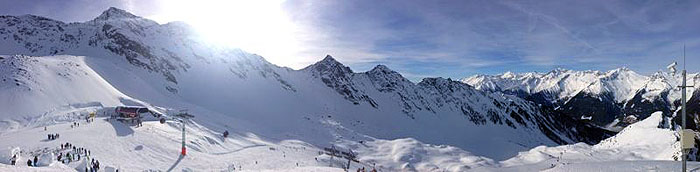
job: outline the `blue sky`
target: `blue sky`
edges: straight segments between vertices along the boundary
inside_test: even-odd
[[[664,69],[667,64],[681,57],[683,44],[687,46],[689,71],[698,71],[700,49],[700,1],[667,0],[663,1],[563,0],[550,1],[532,0],[505,1],[477,0],[473,1],[373,0],[331,1],[327,0],[285,0],[275,4],[285,20],[294,25],[295,31],[291,33],[294,46],[281,54],[271,54],[276,47],[287,47],[285,41],[271,48],[255,49],[273,63],[298,69],[321,59],[328,53],[357,71],[366,71],[380,63],[400,72],[409,79],[416,81],[424,77],[440,76],[457,79],[476,74],[498,74],[506,71],[521,72],[546,72],[558,67],[579,70],[609,70],[624,66],[643,74],[648,74]],[[85,0],[51,1],[9,1],[1,0],[0,13],[13,15],[34,14],[65,21],[81,21],[90,20],[109,7],[114,6],[163,23],[179,18],[175,17],[162,19],[170,1],[159,0],[123,1]],[[249,15],[254,19],[260,15]],[[272,37],[269,42],[277,42]]]

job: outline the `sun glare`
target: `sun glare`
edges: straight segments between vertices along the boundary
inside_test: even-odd
[[[237,47],[249,52],[259,54],[263,56],[272,63],[284,66],[295,66],[299,61],[293,55],[298,48],[297,43],[294,36],[298,29],[289,19],[281,7],[283,0],[201,0],[197,1],[183,0],[168,0],[162,2],[161,13],[150,17],[158,22],[183,21],[188,23],[198,30],[203,37],[212,42],[230,46]]]

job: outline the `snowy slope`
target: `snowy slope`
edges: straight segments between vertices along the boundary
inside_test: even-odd
[[[61,143],[69,142],[79,147],[83,147],[90,150],[93,158],[100,161],[104,169],[117,168],[123,171],[130,171],[151,169],[156,170],[214,170],[219,171],[242,167],[249,170],[262,169],[293,169],[298,162],[304,166],[323,166],[320,161],[314,161],[314,157],[318,156],[317,149],[307,144],[293,141],[288,141],[277,143],[268,143],[252,134],[246,135],[240,135],[235,132],[225,140],[218,134],[191,122],[188,131],[188,155],[184,157],[179,157],[180,139],[179,124],[175,123],[160,124],[156,121],[146,122],[143,127],[133,127],[117,121],[104,118],[98,118],[92,123],[81,122],[80,127],[69,127],[69,124],[48,125],[48,131],[43,131],[43,127],[32,128],[1,134],[4,140],[1,144],[2,150],[2,163],[7,163],[9,153],[3,148],[19,146],[24,152],[19,164],[26,162],[26,157],[32,157],[42,150],[46,149],[50,151],[57,150]],[[51,141],[46,140],[46,133],[61,133],[61,138]],[[78,161],[66,165],[71,169],[82,170]]]
[[[656,112],[644,120],[628,126],[616,135],[603,141],[595,145],[577,144],[552,147],[541,146],[527,151],[521,152],[516,156],[510,159],[499,162],[500,166],[494,167],[485,166],[476,169],[476,171],[531,171],[536,170],[569,171],[573,170],[584,171],[645,171],[649,170],[654,171],[672,171],[679,168],[680,162],[676,161],[680,153],[680,143],[677,141],[678,137],[677,132],[670,129],[661,127],[669,120],[664,118],[661,112]],[[690,167],[699,165],[699,164],[690,162]]]
[[[18,55],[0,57],[0,92],[4,96],[0,96],[0,113],[3,119],[10,119],[21,120],[27,117],[34,117],[45,113],[73,107],[78,108],[88,106],[112,106],[121,105],[130,98],[120,92],[112,86],[84,62],[85,57],[67,56],[34,57]]]

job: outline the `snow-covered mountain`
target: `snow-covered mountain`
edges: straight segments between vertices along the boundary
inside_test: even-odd
[[[610,133],[573,120],[543,108],[530,101],[515,96],[483,91],[461,82],[443,78],[426,78],[418,83],[411,82],[398,73],[381,64],[367,72],[355,72],[329,55],[322,60],[301,70],[294,70],[274,65],[259,56],[234,48],[209,44],[202,40],[187,24],[175,22],[161,25],[116,8],[110,8],[92,21],[73,23],[66,23],[38,16],[0,16],[0,54],[8,54],[0,59],[3,80],[0,84],[0,94],[13,96],[2,96],[0,114],[4,127],[17,130],[23,127],[33,127],[57,124],[85,113],[84,111],[112,107],[118,105],[143,105],[166,111],[185,109],[196,115],[195,121],[209,130],[221,131],[228,130],[240,133],[251,133],[275,141],[294,139],[322,148],[337,144],[365,150],[367,143],[398,144],[406,141],[383,141],[382,139],[412,138],[421,144],[450,145],[476,155],[498,160],[535,146],[580,142],[595,143],[607,137]],[[427,169],[432,162],[411,159],[399,159],[389,164],[423,164]],[[384,145],[375,145],[378,150]]]
[[[382,64],[366,72],[356,72],[329,55],[322,60],[301,70],[295,70],[270,64],[262,57],[234,48],[209,44],[203,40],[186,24],[177,22],[162,25],[115,8],[110,8],[92,21],[67,23],[37,16],[0,16],[0,55],[0,91],[0,140],[7,140],[0,143],[0,170],[27,170],[3,165],[14,148],[25,150],[25,156],[57,146],[53,141],[41,139],[50,133],[62,133],[59,142],[69,142],[90,148],[108,166],[129,170],[166,169],[226,171],[241,165],[250,170],[332,171],[346,162],[322,154],[324,148],[335,147],[356,152],[359,160],[352,168],[375,166],[384,171],[465,171],[471,169],[488,171],[508,169],[531,171],[552,161],[551,153],[564,148],[548,146],[580,142],[597,145],[576,144],[562,147],[582,147],[580,151],[605,156],[618,152],[651,151],[641,143],[632,151],[613,146],[622,139],[627,143],[640,133],[652,132],[665,139],[659,139],[651,145],[675,144],[672,130],[653,128],[660,120],[677,119],[673,114],[680,95],[676,89],[679,76],[661,72],[647,78],[625,68],[605,72],[556,69],[547,73],[506,74],[493,76],[481,75],[458,81],[442,78],[426,78],[415,84]],[[169,115],[184,109],[196,117],[187,123],[189,156],[178,158],[171,153],[179,151],[179,124],[171,121],[161,124],[156,121],[146,121],[143,128],[104,119],[119,105],[135,105],[146,106]],[[104,120],[69,128],[69,123],[82,120],[88,112],[98,112]],[[645,119],[611,138],[614,133],[594,126],[622,126]],[[79,164],[48,164],[59,171],[69,169],[83,170]],[[651,160],[668,159],[673,152],[659,148],[663,154],[656,157],[641,156],[637,159]],[[697,91],[690,99],[692,105],[700,101]],[[598,145],[612,145],[599,152],[594,151]],[[222,131],[231,131],[229,138],[219,137]],[[594,125],[582,122],[581,118],[590,118]],[[617,161],[631,156],[616,156]],[[694,113],[699,110],[691,107],[688,112]]]
[[[674,102],[680,99],[680,91],[676,89],[681,79],[680,74],[675,74],[663,72],[658,72],[650,76],[644,76],[624,67],[606,72],[594,71],[577,71],[558,69],[545,73],[532,73],[516,74],[509,72],[499,75],[477,75],[460,80],[481,90],[511,94],[538,103],[574,118],[590,122],[600,127],[615,131],[619,131],[622,127],[643,119],[653,112],[661,111],[667,116],[672,116],[671,112],[676,108]],[[695,82],[697,74],[688,74],[689,83]]]

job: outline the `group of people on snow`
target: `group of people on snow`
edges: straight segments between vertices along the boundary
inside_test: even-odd
[[[36,156],[34,156],[34,160],[33,162],[30,158],[27,162],[27,165],[31,167],[37,167],[38,157]]]
[[[97,172],[99,170],[100,166],[100,162],[98,160],[92,159],[92,160],[88,166],[86,166],[85,171],[86,172]]]
[[[28,159],[27,162],[27,166],[33,167],[37,167],[38,160],[38,156],[34,156],[33,161],[31,160],[33,159]],[[16,165],[18,158],[16,153],[15,156],[14,154],[10,160],[11,162],[11,165]]]
[[[73,125],[72,123],[71,128],[78,127],[79,127],[79,123],[77,122],[73,122]]]
[[[93,122],[96,116],[94,112],[90,113],[90,114],[86,116],[86,123],[88,123]]]
[[[72,150],[63,154],[63,152],[59,152],[59,155],[57,156],[57,160],[63,163],[69,163],[73,161],[79,161],[82,157],[86,157],[90,155],[90,150],[81,147],[77,147],[67,142],[65,144],[61,144],[61,147],[59,151],[68,150]]]
[[[14,154],[10,160],[11,162],[11,165],[16,165],[17,157],[16,153],[15,156]]]
[[[53,140],[58,139],[60,135],[57,133],[53,134],[48,134],[48,140]]]
[[[361,167],[363,168],[359,168],[358,167],[357,172],[366,172],[365,167]],[[369,172],[376,172],[378,171],[374,168]]]

